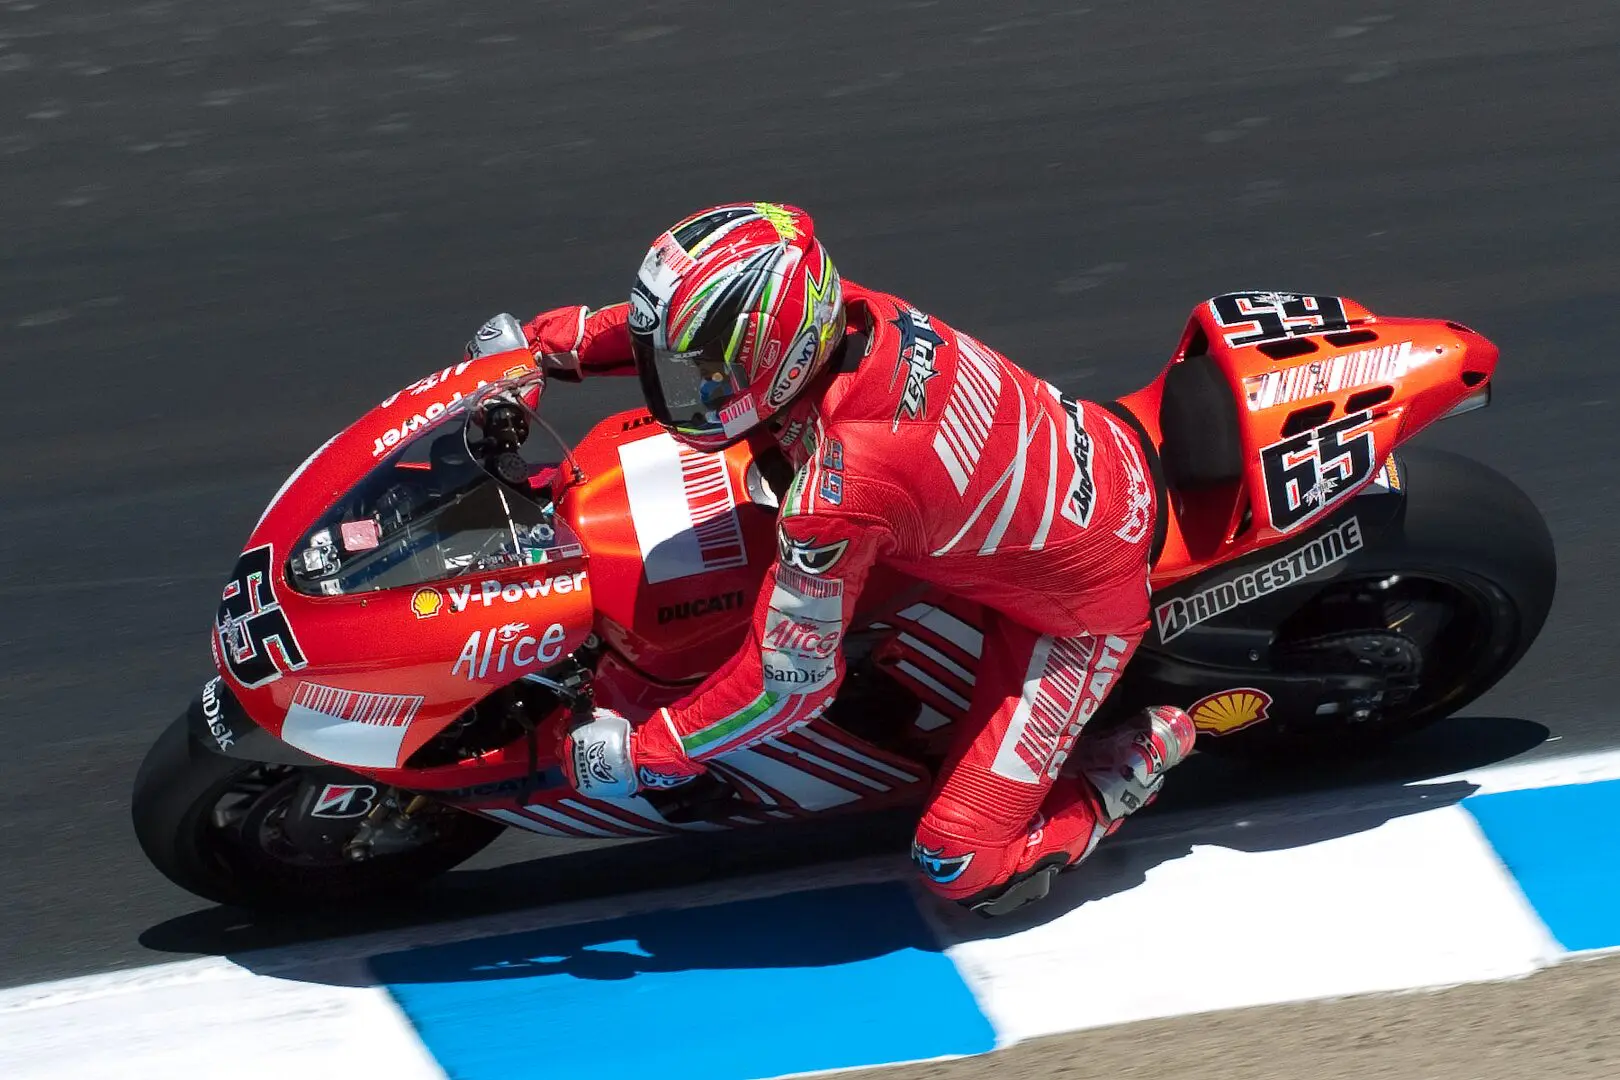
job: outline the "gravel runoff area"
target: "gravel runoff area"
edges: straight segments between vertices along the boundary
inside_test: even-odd
[[[1620,956],[1570,962],[1523,979],[1445,989],[1262,1007],[1131,1024],[1034,1040],[983,1057],[850,1073],[862,1080],[1078,1080],[1091,1077],[1124,1080],[1513,1080],[1549,1075],[1564,1080],[1610,1080],[1620,1075]]]

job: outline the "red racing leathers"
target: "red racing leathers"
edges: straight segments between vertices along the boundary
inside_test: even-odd
[[[782,732],[816,715],[832,701],[844,674],[840,642],[868,573],[879,563],[983,605],[992,614],[978,651],[974,690],[962,736],[918,827],[912,855],[937,892],[954,899],[972,898],[1051,858],[1082,859],[1109,828],[1089,783],[1058,773],[1077,736],[1123,669],[1149,623],[1149,555],[1157,508],[1145,458],[1130,428],[1099,405],[1073,400],[974,339],[898,299],[844,281],[852,344],[865,340],[864,356],[849,356],[788,410],[778,438],[798,472],[781,509],[778,560],[767,572],[745,645],[686,698],[655,715],[634,734],[643,784],[669,783],[700,770],[702,762]],[[541,314],[524,328],[536,353],[588,374],[632,371],[625,304],[591,314],[574,307]]]

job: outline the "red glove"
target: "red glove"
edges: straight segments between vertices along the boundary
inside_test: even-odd
[[[568,381],[577,381],[587,374],[633,374],[634,368],[627,325],[628,303],[619,303],[593,312],[580,305],[556,308],[537,315],[521,328],[542,369]]]
[[[581,368],[579,354],[584,343],[587,314],[585,306],[559,308],[540,314],[523,326],[523,332],[541,367],[548,372],[566,378],[571,375],[576,379],[580,376]]]

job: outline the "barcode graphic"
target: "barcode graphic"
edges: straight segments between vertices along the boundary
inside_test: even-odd
[[[733,511],[735,504],[723,454],[703,454],[681,447],[679,452],[683,487],[704,570],[715,570],[746,566],[747,562],[740,526]]]
[[[959,495],[965,493],[990,434],[992,420],[998,403],[1001,381],[993,360],[968,337],[958,333],[958,350],[961,360],[957,367],[957,379],[933,443],[936,453],[949,474]]]
[[[1406,373],[1412,341],[1366,349],[1325,360],[1306,363],[1286,370],[1270,372],[1244,380],[1249,409],[1263,409],[1318,395],[1396,378]]]
[[[293,704],[326,716],[352,722],[378,726],[395,727],[408,725],[415,716],[424,699],[421,695],[401,695],[370,693],[339,689],[306,682],[297,689]]]
[[[824,579],[802,573],[788,566],[778,565],[776,575],[778,585],[797,592],[806,597],[821,599],[843,598],[843,583],[841,579]]]

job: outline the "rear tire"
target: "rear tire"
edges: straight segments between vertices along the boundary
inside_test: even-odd
[[[1557,573],[1554,543],[1543,517],[1528,497],[1507,477],[1472,459],[1440,450],[1414,449],[1399,454],[1405,503],[1399,516],[1365,549],[1351,558],[1344,571],[1280,628],[1273,649],[1274,660],[1314,635],[1318,641],[1335,603],[1344,609],[1353,590],[1404,589],[1408,595],[1454,598],[1444,636],[1422,647],[1424,664],[1416,693],[1405,702],[1360,722],[1348,717],[1279,717],[1225,737],[1200,739],[1201,750],[1260,757],[1341,755],[1367,752],[1457,712],[1489,690],[1519,662],[1541,632],[1555,595]],[[1364,629],[1405,635],[1401,624]],[[1356,626],[1333,628],[1353,635]]]
[[[286,788],[299,771],[291,766],[267,766],[218,754],[196,744],[184,713],[157,738],[138,770],[132,793],[131,812],[136,836],[148,860],[172,882],[195,895],[220,903],[249,907],[300,908],[396,896],[462,863],[492,842],[505,828],[486,819],[447,808],[436,808],[435,828],[428,843],[358,862],[298,862],[279,857],[260,841],[262,831],[221,827],[214,813],[222,800],[257,774],[268,778],[267,793]]]

